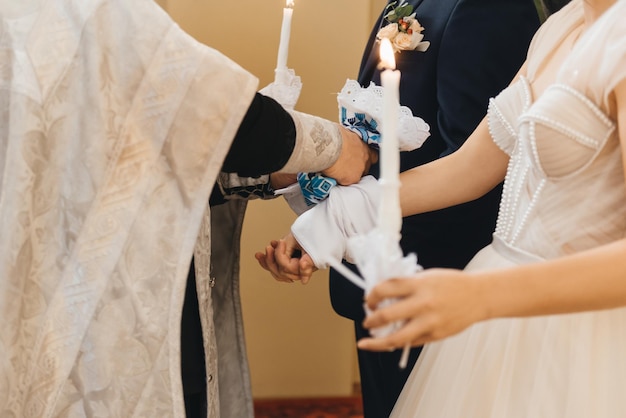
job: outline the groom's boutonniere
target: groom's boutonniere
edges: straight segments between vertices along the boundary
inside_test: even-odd
[[[406,50],[416,50],[422,52],[426,51],[431,43],[427,41],[422,41],[424,37],[422,33],[424,29],[416,18],[413,12],[413,5],[407,4],[406,0],[400,0],[399,3],[395,1],[389,4],[386,9],[388,11],[384,16],[384,22],[388,23],[380,29],[377,34],[377,39],[387,38],[390,40],[395,52]]]

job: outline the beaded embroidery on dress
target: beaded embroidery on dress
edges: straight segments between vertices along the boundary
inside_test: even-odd
[[[621,239],[626,235],[626,197],[621,147],[614,120],[609,114],[609,96],[616,83],[626,78],[626,1],[620,0],[581,40],[560,70],[555,84],[547,88],[540,98],[533,98],[529,84],[541,58],[563,34],[582,23],[582,1],[574,0],[547,22],[539,31],[529,53],[528,78],[522,77],[490,102],[488,115],[490,130],[496,144],[510,156],[494,242],[476,255],[466,269],[479,271],[549,259],[585,250]],[[626,416],[626,401],[623,396],[626,377],[626,308],[528,318],[498,319],[479,323],[452,337],[426,346],[393,411],[392,417],[491,418],[565,417],[574,418]],[[605,78],[598,80],[597,70]]]

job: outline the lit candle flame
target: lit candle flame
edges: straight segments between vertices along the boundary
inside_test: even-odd
[[[380,51],[381,67],[393,70],[396,68],[394,53],[393,48],[391,42],[388,38],[384,38],[381,40]]]
[[[286,0],[286,7],[289,8],[294,8],[294,0]]]

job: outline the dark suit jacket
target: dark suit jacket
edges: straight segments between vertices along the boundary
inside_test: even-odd
[[[523,62],[531,39],[539,24],[533,0],[409,0],[415,7],[416,17],[424,28],[424,40],[432,42],[427,52],[405,51],[396,54],[397,68],[401,71],[400,102],[431,125],[431,135],[420,149],[401,155],[401,171],[432,161],[457,150],[486,114],[488,100],[508,85]],[[498,187],[480,199],[455,207],[404,218],[401,245],[405,253],[416,253],[420,264],[425,267],[442,267],[463,268],[475,253],[491,241],[502,188]],[[332,304],[336,312],[343,316],[359,321],[363,318],[362,291],[334,271],[330,273],[330,291]],[[381,24],[381,15],[369,39],[360,69],[359,82],[366,87],[372,81],[380,85],[378,46],[375,42],[375,35]],[[373,174],[377,175],[377,167],[373,167]]]

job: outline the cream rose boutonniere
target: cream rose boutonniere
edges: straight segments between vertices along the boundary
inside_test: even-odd
[[[390,40],[395,52],[406,50],[416,50],[422,52],[426,51],[431,43],[427,41],[423,41],[424,36],[422,33],[424,29],[416,18],[413,12],[413,6],[408,4],[406,0],[400,0],[400,3],[394,1],[387,6],[388,11],[384,16],[384,21],[388,23],[380,29],[377,34],[377,39],[387,38]]]

